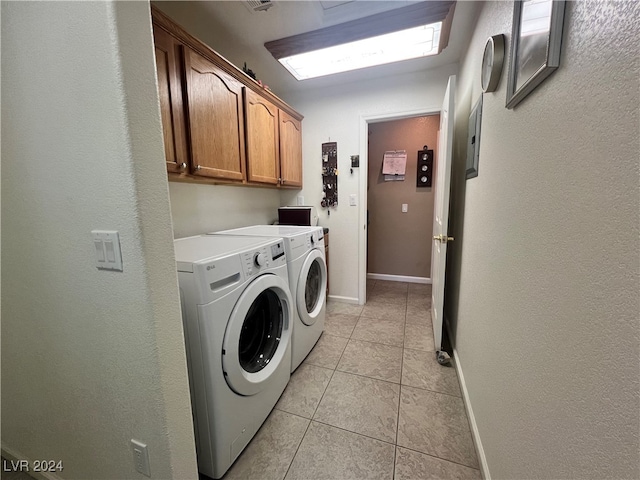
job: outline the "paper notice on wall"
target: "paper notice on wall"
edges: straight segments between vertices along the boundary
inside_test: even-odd
[[[397,150],[395,151],[388,151],[384,153],[382,172],[385,181],[403,181],[405,176],[407,155],[405,150]]]

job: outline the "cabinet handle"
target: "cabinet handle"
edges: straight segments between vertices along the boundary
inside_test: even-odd
[[[184,161],[183,163],[180,164],[180,168],[182,169],[186,169],[187,165]]]
[[[200,165],[196,165],[195,170],[197,171],[201,169],[202,167]]]

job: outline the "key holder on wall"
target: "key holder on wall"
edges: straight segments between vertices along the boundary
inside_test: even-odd
[[[338,185],[337,178],[338,174],[337,165],[337,142],[328,142],[322,144],[322,178],[323,198],[321,202],[321,206],[328,209],[328,214],[330,214],[330,207],[336,207],[338,204]]]
[[[425,145],[422,150],[417,152],[417,187],[432,187],[433,167],[433,150],[428,149],[427,145]]]

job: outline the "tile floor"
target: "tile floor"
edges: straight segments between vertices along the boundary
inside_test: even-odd
[[[227,473],[223,479],[323,480],[372,479],[400,480],[429,479],[482,479],[454,367],[441,367],[435,360],[430,312],[430,286],[394,282],[370,281],[367,286],[368,300],[365,306],[329,302],[325,331],[313,350],[293,375],[289,384],[272,413],[247,448]]]

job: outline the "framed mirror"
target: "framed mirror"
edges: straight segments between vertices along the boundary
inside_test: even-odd
[[[565,0],[515,0],[514,7],[513,26],[510,53],[506,107],[510,109],[514,107],[519,103],[559,67],[565,6]]]

